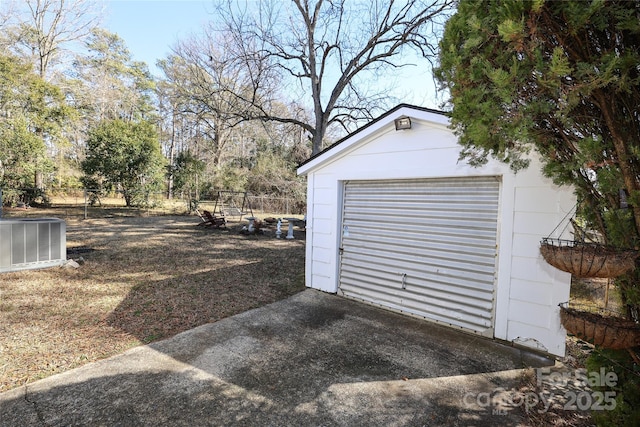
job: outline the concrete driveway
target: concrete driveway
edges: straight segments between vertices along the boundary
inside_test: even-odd
[[[185,332],[167,340],[135,348],[122,354],[0,394],[0,426],[160,426],[244,425],[249,426],[330,426],[521,425],[523,412],[516,406],[493,407],[500,390],[515,389],[523,367],[550,365],[552,361],[519,349],[349,300],[313,290],[307,290],[288,299]]]

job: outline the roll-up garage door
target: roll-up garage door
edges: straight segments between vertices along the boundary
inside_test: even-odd
[[[493,322],[498,206],[500,182],[498,177],[459,178],[411,180],[352,181],[345,183],[344,194],[339,288],[343,295],[410,313],[487,336],[493,336]]]

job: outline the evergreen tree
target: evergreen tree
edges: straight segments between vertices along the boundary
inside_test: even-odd
[[[64,96],[58,87],[45,81],[34,72],[30,64],[16,57],[0,55],[0,184],[4,189],[5,202],[11,204],[20,199],[30,204],[32,196],[26,189],[34,186],[34,178],[36,171],[47,173],[53,172],[53,165],[49,157],[48,148],[53,149],[63,139],[62,128],[71,110],[65,103]]]
[[[131,122],[118,119],[103,122],[90,132],[87,142],[87,157],[82,163],[82,168],[85,175],[82,180],[88,189],[114,189],[122,191],[127,206],[141,206],[148,203],[148,197],[151,192],[160,191],[162,184],[162,172],[164,165],[164,158],[161,152],[157,134],[152,124],[144,121],[138,122]]]
[[[436,74],[443,87],[450,91],[452,122],[463,147],[463,156],[475,164],[481,164],[490,156],[509,163],[516,170],[527,166],[527,155],[532,149],[539,153],[544,163],[544,172],[557,183],[573,185],[580,201],[581,212],[592,228],[600,232],[606,242],[614,246],[638,248],[640,244],[640,65],[640,1],[578,1],[462,0],[456,13],[447,24],[440,46],[440,64]],[[640,269],[617,280],[629,316],[637,321],[640,304]],[[620,405],[616,413],[599,414],[611,422],[628,422],[638,416],[636,404]],[[628,403],[639,398],[638,375],[631,375],[623,396]],[[628,370],[636,366],[627,356]]]

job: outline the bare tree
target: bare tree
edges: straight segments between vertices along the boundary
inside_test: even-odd
[[[157,85],[163,122],[165,150],[173,166],[181,151],[187,151],[197,159],[206,163],[204,173],[214,177],[220,169],[234,168],[242,174],[255,165],[261,150],[267,148],[280,149],[284,152],[298,143],[300,133],[298,127],[292,124],[261,121],[248,121],[244,118],[249,114],[246,110],[250,105],[240,101],[238,94],[251,95],[252,86],[246,84],[247,79],[243,68],[236,65],[222,49],[225,44],[222,34],[212,32],[210,28],[199,35],[194,35],[175,44],[172,55],[158,63],[165,76]],[[270,107],[271,111],[277,111],[282,116],[295,116],[286,105],[273,103]],[[171,188],[173,177],[169,174],[168,183]]]
[[[12,21],[17,13],[16,12],[15,4],[11,3],[4,3],[0,2],[0,52],[4,53],[5,49],[11,44],[11,40],[8,36],[9,29]]]
[[[228,78],[233,81],[233,75],[229,75],[227,70],[219,66],[219,62],[209,61],[210,55],[217,55],[213,50],[207,39],[199,39],[194,37],[177,44],[173,49],[175,54],[160,63],[165,75],[166,90],[171,89],[175,106],[181,114],[189,118],[192,127],[200,135],[209,142],[207,149],[210,155],[210,161],[215,165],[219,164],[230,130],[239,122],[234,112],[233,99],[219,90],[222,81]]]
[[[220,0],[217,10],[221,20],[216,28],[225,34],[225,52],[227,59],[242,71],[242,90],[238,92],[236,83],[227,89],[243,106],[243,118],[296,124],[304,129],[310,137],[314,155],[323,148],[323,140],[329,127],[336,124],[346,131],[360,120],[369,119],[390,101],[384,82],[397,68],[408,65],[402,58],[409,48],[416,50],[429,62],[436,56],[438,35],[454,0],[374,0],[354,2],[343,0],[294,0],[287,2],[276,0],[261,0],[257,2],[247,2],[243,8],[236,0]],[[274,114],[271,107],[276,101],[281,103],[285,93],[296,98],[298,105],[310,104],[314,115],[309,119]]]
[[[24,0],[23,8],[24,14],[18,17],[19,23],[13,28],[12,35],[14,40],[13,49],[21,56],[32,59],[41,77],[46,78],[48,69],[61,59],[71,43],[81,40],[90,34],[92,30],[97,26],[101,16],[101,12],[94,0]]]

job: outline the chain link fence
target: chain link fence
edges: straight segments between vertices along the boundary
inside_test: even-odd
[[[194,213],[195,209],[219,212],[223,209],[245,215],[264,216],[304,215],[306,211],[306,204],[293,198],[267,195],[252,195],[244,192],[214,191],[205,198],[196,200],[185,195],[176,195],[170,199],[162,192],[145,194],[143,198],[144,202],[138,206],[127,206],[124,195],[119,190],[103,195],[93,189],[57,189],[53,190],[31,189],[5,189],[4,194],[38,194],[38,197],[27,200],[23,198],[2,198],[3,192],[0,188],[0,217],[16,217],[25,215],[27,209],[30,215],[37,210],[43,211],[50,209],[58,211],[62,210],[65,216],[78,216],[83,218],[117,216],[182,215]]]

